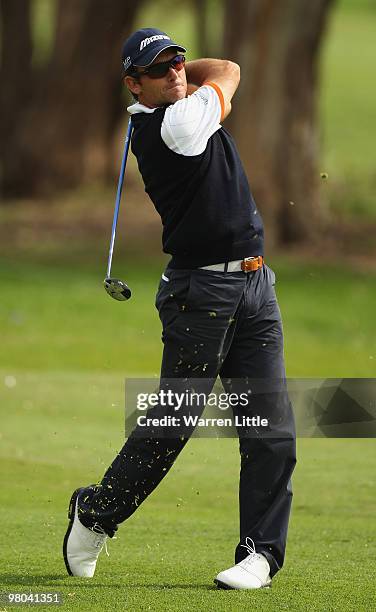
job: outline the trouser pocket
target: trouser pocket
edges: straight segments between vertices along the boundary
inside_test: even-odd
[[[188,309],[192,274],[193,271],[189,270],[172,270],[166,269],[166,270],[161,277],[155,301],[155,305],[161,318],[162,310],[167,309],[176,313],[183,312]]]

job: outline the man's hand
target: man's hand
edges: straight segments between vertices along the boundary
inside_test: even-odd
[[[196,89],[208,81],[218,85],[222,92],[224,100],[224,112],[222,120],[231,112],[231,100],[239,84],[240,78],[240,69],[239,65],[228,60],[210,59],[211,58],[195,60],[186,63],[185,67],[188,85],[188,96],[195,90],[193,88],[196,84]]]

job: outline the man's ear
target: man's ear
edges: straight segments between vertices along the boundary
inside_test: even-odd
[[[136,94],[137,96],[141,93],[142,89],[140,82],[136,79],[130,76],[125,76],[124,78],[124,82],[127,87],[132,94]]]

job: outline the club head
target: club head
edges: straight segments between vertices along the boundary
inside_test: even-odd
[[[104,286],[107,293],[113,298],[119,301],[124,301],[128,300],[131,296],[131,291],[129,288],[122,280],[113,278],[106,278],[104,281]]]

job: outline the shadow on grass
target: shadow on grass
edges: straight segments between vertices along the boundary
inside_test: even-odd
[[[129,589],[136,588],[173,590],[178,589],[190,590],[201,589],[206,591],[217,590],[216,585],[204,584],[168,584],[164,583],[154,584],[146,583],[132,583],[132,584],[113,582],[98,582],[91,580],[74,578],[57,574],[33,575],[23,576],[19,574],[0,574],[0,581],[3,586],[15,584],[25,586],[30,586],[35,588],[40,586],[61,587],[69,587],[74,585],[74,589],[81,589],[101,587]]]

